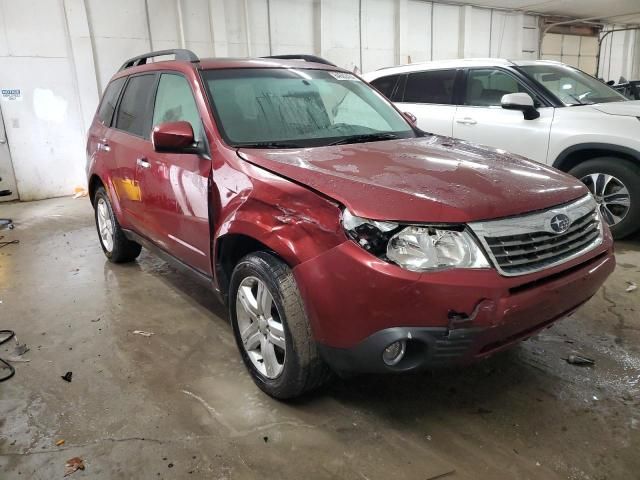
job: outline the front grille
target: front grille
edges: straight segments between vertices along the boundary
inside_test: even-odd
[[[600,244],[602,240],[601,220],[596,210],[596,204],[590,195],[575,202],[541,212],[499,220],[476,223],[469,225],[479,237],[501,274],[512,276],[535,272],[573,259]],[[554,230],[553,220],[562,217],[568,226],[565,231],[558,233]]]

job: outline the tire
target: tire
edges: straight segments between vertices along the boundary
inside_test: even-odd
[[[583,181],[594,195],[600,206],[600,211],[604,219],[609,223],[612,234],[615,239],[621,239],[630,235],[640,228],[640,166],[626,160],[614,157],[598,157],[584,162],[571,169],[569,173]],[[629,206],[625,213],[623,203],[619,203],[624,197],[628,197]],[[619,188],[621,184],[626,190],[627,194]],[[602,191],[602,185],[606,185],[606,191]],[[607,202],[607,198],[613,201]]]
[[[229,294],[229,312],[237,345],[245,365],[257,386],[270,396],[281,400],[293,398],[322,385],[330,376],[330,371],[320,357],[293,274],[288,266],[272,254],[265,252],[255,252],[241,259],[232,273]],[[260,302],[259,288],[265,289],[272,299],[271,308],[266,307],[267,313],[259,313],[260,309],[249,314],[245,306],[249,298],[256,307]],[[268,358],[275,359],[277,366],[270,369]],[[245,332],[247,340],[245,348],[241,331]],[[269,348],[270,339],[278,338]],[[274,354],[268,354],[272,347]]]
[[[101,186],[96,190],[93,203],[94,207],[94,215],[100,243],[105,256],[113,263],[124,263],[133,261],[138,257],[141,251],[141,245],[131,240],[127,239],[115,216],[105,189]],[[106,226],[107,230],[104,236],[101,230],[101,225]],[[106,235],[110,232],[110,236]]]

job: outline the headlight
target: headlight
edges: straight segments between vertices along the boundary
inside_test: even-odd
[[[408,270],[418,272],[450,268],[487,268],[491,266],[473,237],[463,227],[405,226],[397,223],[369,220],[355,216],[345,209],[343,213],[342,223],[348,235],[366,250],[379,257],[392,262]]]
[[[390,260],[408,270],[420,272],[433,269],[454,268],[486,268],[490,266],[484,255],[472,237],[465,231],[450,230],[431,227],[425,227],[409,226],[392,236],[387,246],[387,256]]]

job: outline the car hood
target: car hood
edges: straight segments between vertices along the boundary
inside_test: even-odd
[[[313,189],[337,201],[347,207],[353,214],[370,219],[412,222],[466,222],[510,216],[547,208],[573,200],[587,193],[587,189],[575,179],[559,171],[520,157],[445,137],[430,137],[322,147],[295,150],[291,149],[273,150],[240,149],[237,154],[247,161]]]
[[[625,101],[605,103],[590,105],[593,108],[601,112],[612,115],[640,117],[640,100],[630,101]]]

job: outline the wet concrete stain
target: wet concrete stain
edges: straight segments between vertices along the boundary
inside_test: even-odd
[[[0,232],[6,239],[20,239],[22,243],[0,249],[0,328],[12,328],[29,348],[28,363],[16,363],[17,376],[0,386],[0,478],[61,478],[67,458],[82,457],[87,470],[73,474],[73,478],[208,478],[487,479],[634,479],[640,470],[640,291],[624,292],[628,281],[639,283],[640,244],[637,240],[617,243],[618,267],[603,289],[576,314],[517,347],[469,368],[400,376],[366,376],[336,380],[323,389],[294,402],[282,403],[268,398],[254,386],[240,361],[225,311],[210,292],[144,251],[137,263],[116,266],[105,261],[99,246],[88,201],[64,199],[1,206],[2,214],[16,219],[16,230]],[[573,352],[595,359],[595,367],[577,367],[564,361]],[[73,383],[59,379],[66,371],[73,371]],[[155,333],[150,338],[132,334],[136,329]],[[15,346],[1,346],[0,357]]]

